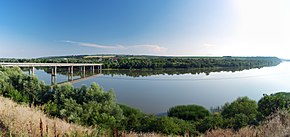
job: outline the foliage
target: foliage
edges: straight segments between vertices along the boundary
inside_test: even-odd
[[[258,113],[257,109],[258,107],[256,101],[252,100],[247,97],[240,97],[231,103],[232,104],[227,103],[223,106],[223,110],[221,112],[221,116],[222,114],[223,118],[227,119],[228,124],[227,122],[228,127],[232,127],[236,129],[238,129],[249,124],[255,124]]]
[[[195,105],[182,105],[180,106],[176,106],[169,109],[168,114],[169,117],[175,117],[181,119],[190,121],[194,121],[202,119],[206,117],[207,116],[209,116],[210,112],[208,110],[201,106]]]
[[[141,123],[141,119],[146,116],[144,113],[137,109],[129,107],[125,105],[119,104],[119,105],[123,112],[124,117],[126,117],[121,121],[123,122],[121,122],[124,127],[127,131],[133,131],[138,132],[145,131],[141,129],[141,126],[143,126]]]
[[[182,135],[186,133],[186,132],[190,132],[190,128],[192,129],[194,128],[189,126],[191,125],[186,122],[186,121],[175,118],[167,117],[159,117],[161,118],[157,118],[157,120],[155,124],[153,125],[156,127],[157,131],[162,133],[165,134],[173,134]]]
[[[74,88],[70,85],[67,85],[59,87],[59,86],[55,88],[52,101],[44,105],[45,112],[49,113],[52,112],[52,114],[61,118],[65,119],[70,122],[79,123],[79,124],[92,126],[93,125],[100,125],[104,127],[114,127],[121,120],[123,116],[122,111],[118,105],[116,104],[114,92],[112,91],[106,92],[95,83],[94,83],[88,88],[84,86],[81,88]]]
[[[229,56],[221,57],[173,57],[151,56],[146,56],[116,55],[105,57],[107,56],[99,56],[95,58],[89,58],[85,55],[80,55],[76,56],[61,56],[41,58],[29,59],[12,59],[4,58],[0,59],[0,62],[25,62],[48,63],[65,63],[69,62],[74,63],[103,63],[105,68],[116,69],[157,69],[178,68],[182,69],[195,68],[205,68],[224,67],[222,68],[229,67],[244,67],[257,68],[267,66],[271,66],[279,64],[281,60],[275,57],[233,57]]]
[[[278,92],[280,93],[277,93],[269,95],[265,95],[259,100],[258,105],[258,109],[261,114],[262,118],[264,118],[272,114],[273,113],[277,112],[279,110],[285,109],[289,110],[290,106],[290,93],[282,92]]]
[[[196,127],[199,132],[203,133],[207,131],[207,130],[220,128],[223,127],[224,121],[224,120],[220,114],[212,114],[214,115],[210,115],[208,116],[196,123]]]

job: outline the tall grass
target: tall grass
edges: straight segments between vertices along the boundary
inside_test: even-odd
[[[107,133],[101,131],[101,128],[97,128],[85,127],[70,123],[64,121],[56,118],[50,118],[40,111],[35,108],[31,108],[27,106],[17,104],[9,99],[0,96],[0,136],[19,136],[42,137],[47,137],[54,136],[52,137],[65,136],[105,136]]]
[[[267,119],[269,120],[267,120],[259,126],[246,127],[239,130],[240,131],[235,131],[231,129],[217,129],[209,131],[205,133],[204,137],[289,137],[290,135],[290,113],[286,111],[278,111],[277,113],[273,114],[269,117]]]

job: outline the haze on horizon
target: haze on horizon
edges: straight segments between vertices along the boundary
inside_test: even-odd
[[[276,56],[282,58],[290,58],[290,24],[290,0],[221,0],[217,1],[207,0],[138,0],[125,0],[121,1],[115,0],[98,0],[94,1],[74,0],[69,1],[51,0],[26,0],[4,0],[0,2],[0,57],[15,57],[24,58],[60,55],[83,54],[135,54],[158,55],[183,55],[206,56]]]

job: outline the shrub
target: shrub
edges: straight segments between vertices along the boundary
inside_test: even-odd
[[[258,110],[261,114],[262,118],[264,118],[276,112],[281,109],[287,109],[287,111],[290,107],[290,93],[283,92],[279,92],[279,93],[269,95],[265,95],[259,100],[258,105]]]
[[[227,103],[223,106],[223,110],[222,110],[221,114],[223,118],[227,119],[225,123],[226,126],[229,127],[233,128],[238,129],[249,124],[256,124],[256,120],[258,113],[257,108],[258,110],[258,107],[256,101],[252,100],[247,97],[240,97],[231,103],[232,104]]]
[[[176,106],[169,109],[168,114],[169,117],[174,117],[185,120],[194,121],[199,120],[205,118],[205,117],[210,115],[210,112],[208,110],[201,106],[195,105],[183,105],[179,106]]]

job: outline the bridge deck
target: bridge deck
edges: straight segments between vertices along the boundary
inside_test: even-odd
[[[96,64],[80,63],[0,63],[0,66],[15,67],[13,66],[24,67],[56,67],[54,66],[58,67],[62,67],[77,66],[101,66],[104,64]]]

